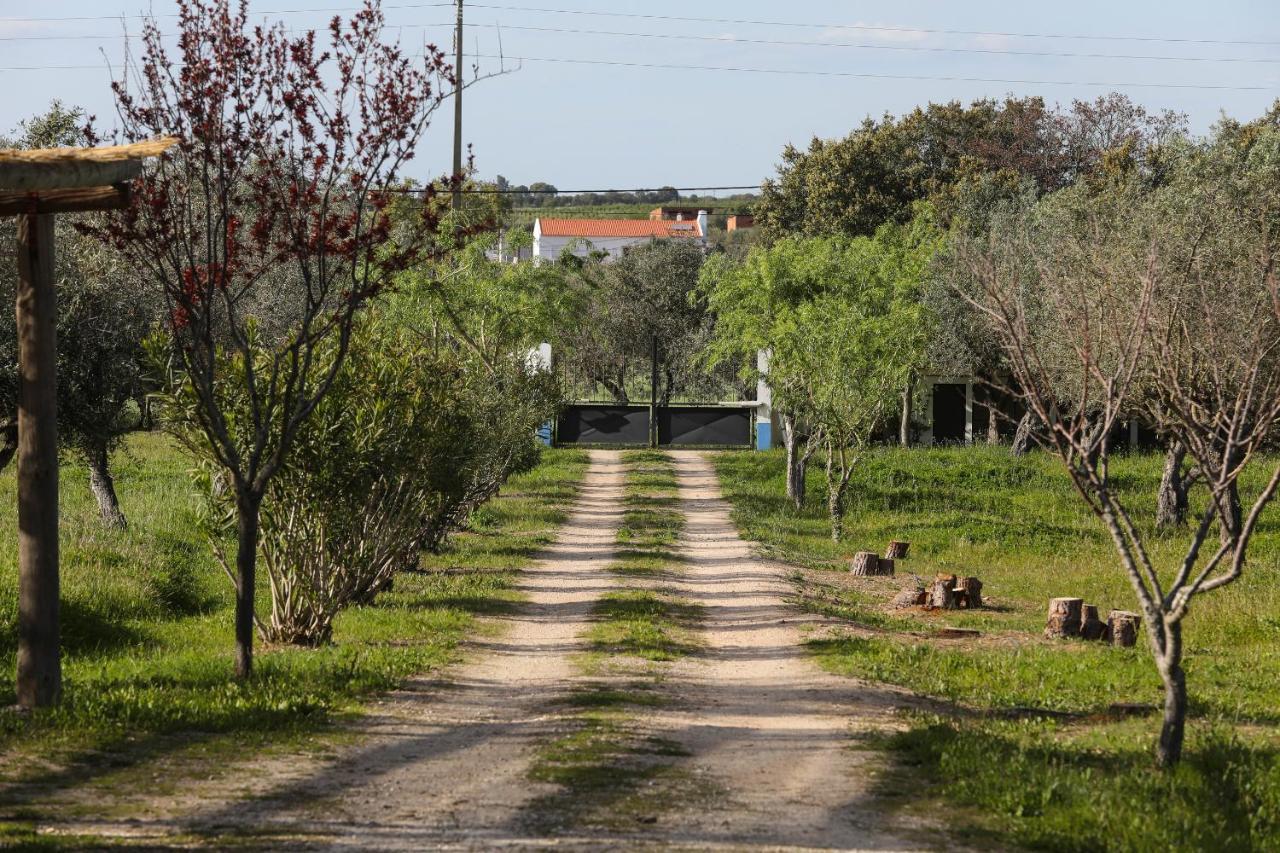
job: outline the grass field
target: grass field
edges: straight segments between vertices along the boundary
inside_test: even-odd
[[[892,683],[954,703],[955,712],[917,718],[911,731],[885,744],[899,752],[910,778],[886,781],[886,790],[918,791],[922,778],[945,801],[975,807],[969,829],[1045,849],[1274,849],[1280,845],[1280,597],[1280,512],[1267,514],[1251,549],[1249,570],[1242,582],[1198,600],[1186,624],[1188,682],[1193,714],[1187,762],[1172,775],[1153,771],[1151,750],[1158,728],[1158,718],[1119,719],[1107,712],[1112,703],[1159,703],[1162,690],[1143,637],[1138,648],[1125,650],[1077,641],[1054,642],[1041,638],[1048,598],[1074,594],[1107,609],[1134,609],[1134,599],[1109,541],[1052,459],[1037,453],[1016,461],[998,447],[947,450],[875,450],[853,477],[846,541],[830,542],[819,468],[810,470],[810,503],[797,513],[784,498],[782,453],[719,454],[716,467],[740,528],[773,555],[795,566],[796,598],[807,608],[846,619],[851,629],[809,644],[822,665],[838,673]],[[885,606],[908,572],[927,578],[940,571],[980,576],[988,609],[942,615],[892,611]],[[1185,535],[1154,535],[1154,498],[1162,463],[1156,455],[1116,458],[1112,481],[1136,512],[1158,563],[1169,567],[1184,545]],[[897,581],[850,578],[846,562],[857,549],[881,550],[893,538],[911,541],[911,558],[900,562]],[[928,636],[940,624],[978,628],[978,640],[956,642]]]
[[[318,728],[334,715],[355,708],[361,697],[393,687],[408,675],[445,665],[479,615],[508,605],[515,572],[549,541],[573,497],[587,460],[581,451],[551,450],[535,470],[512,480],[500,497],[475,514],[471,531],[457,536],[442,555],[424,557],[420,572],[398,575],[395,588],[372,605],[346,610],[336,622],[333,645],[315,650],[259,647],[255,677],[243,684],[232,682],[232,590],[199,531],[196,504],[183,456],[162,435],[133,435],[117,458],[117,486],[131,527],[122,533],[101,527],[82,472],[74,466],[63,467],[62,542],[64,701],[58,709],[25,717],[1,709],[14,701],[16,549],[12,536],[0,538],[0,754],[110,763],[145,753],[148,740],[183,732],[205,739],[225,735],[241,746],[248,737],[268,740]],[[0,530],[16,529],[13,469],[0,476]],[[32,779],[48,770],[47,765],[8,760],[1,763],[0,780]]]

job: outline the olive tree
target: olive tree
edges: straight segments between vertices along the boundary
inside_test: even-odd
[[[110,467],[110,455],[126,432],[139,423],[133,404],[143,388],[143,341],[159,318],[160,304],[118,254],[80,230],[85,224],[99,221],[90,214],[57,219],[55,273],[58,295],[58,379],[59,436],[64,449],[88,466],[90,485],[104,523],[117,528],[127,523],[119,504]],[[17,351],[13,312],[0,313],[0,470],[6,465],[16,447]],[[48,111],[22,124],[17,139],[2,144],[31,148],[83,145],[83,112],[54,101]],[[0,301],[11,305],[16,284],[14,262],[0,263]],[[15,231],[14,219],[0,220],[0,231],[10,238]]]
[[[1005,352],[1018,394],[1044,427],[1041,441],[1060,458],[1079,495],[1107,530],[1136,597],[1165,694],[1163,721],[1155,755],[1162,766],[1176,765],[1182,754],[1187,707],[1182,626],[1196,597],[1231,584],[1243,575],[1250,538],[1280,483],[1280,466],[1257,455],[1280,418],[1280,306],[1275,249],[1280,230],[1280,133],[1263,128],[1245,145],[1208,145],[1189,152],[1187,177],[1157,194],[1133,193],[1126,188],[1068,191],[999,220],[986,237],[964,241],[958,256],[982,287],[975,300]],[[1137,408],[1191,458],[1210,495],[1176,563],[1160,565],[1146,546],[1146,532],[1108,476],[1109,430]],[[1263,484],[1236,518],[1233,504],[1241,477],[1255,465],[1270,466]],[[1215,547],[1210,540],[1215,524],[1224,531]]]

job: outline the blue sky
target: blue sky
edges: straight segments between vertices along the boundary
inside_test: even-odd
[[[465,134],[485,178],[501,173],[517,184],[545,179],[564,189],[753,184],[772,173],[784,143],[844,134],[868,114],[899,113],[925,102],[1034,93],[1061,104],[1119,89],[1149,107],[1187,112],[1194,130],[1205,131],[1222,112],[1241,119],[1256,116],[1280,96],[1280,3],[1275,0],[1075,0],[1070,3],[916,0],[888,3],[827,0],[704,2],[663,0],[480,0],[468,10],[467,50],[490,56],[498,54],[499,38],[506,57],[529,57],[512,73],[482,82],[467,92]],[[84,107],[109,126],[113,112],[106,59],[119,61],[122,28],[137,29],[137,19],[76,21],[16,20],[171,12],[172,0],[0,0],[1,70],[25,66],[89,66],[0,71],[0,129],[9,129],[56,98]],[[388,21],[407,44],[448,43],[451,9],[407,0],[386,0]],[[410,171],[419,178],[448,170],[451,113],[440,114]],[[354,0],[253,0],[254,13],[280,10],[351,7]],[[552,59],[813,72],[804,74],[668,69],[536,60]],[[322,27],[328,13],[279,14],[292,27]],[[1172,88],[1172,84],[1222,85],[1222,89]],[[481,58],[482,71],[498,70],[498,59]],[[730,21],[681,21],[671,17],[734,19]]]

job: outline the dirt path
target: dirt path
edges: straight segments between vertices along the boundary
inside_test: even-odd
[[[594,601],[615,582],[605,568],[612,557],[622,512],[623,468],[619,453],[594,452],[571,516],[544,557],[521,573],[520,589],[526,597],[517,614],[503,620],[503,632],[495,639],[471,643],[476,659],[444,674],[444,680],[414,682],[386,698],[358,726],[359,746],[334,762],[310,767],[288,779],[277,778],[271,790],[185,821],[205,833],[248,832],[326,849],[438,849],[446,847],[487,848],[509,844],[521,835],[520,817],[527,803],[555,787],[531,782],[525,777],[536,745],[558,734],[562,713],[552,704],[572,689],[575,673],[571,657],[585,647],[579,636],[586,627]]]
[[[662,583],[677,596],[701,606],[699,652],[649,671],[664,701],[635,712],[632,722],[643,735],[682,746],[670,759],[698,796],[675,793],[643,825],[561,831],[555,815],[542,814],[565,790],[528,778],[539,749],[575,731],[577,709],[566,705],[566,696],[594,680],[583,676],[572,658],[584,649],[594,603],[621,582],[609,570],[624,509],[624,473],[621,453],[594,451],[575,507],[548,554],[520,575],[525,602],[493,638],[472,642],[472,661],[388,695],[354,725],[355,743],[330,757],[290,756],[253,762],[244,788],[232,791],[194,786],[166,802],[165,813],[143,822],[81,822],[76,829],[111,836],[171,837],[176,833],[225,840],[228,833],[270,849],[524,849],[547,846],[581,849],[924,849],[945,847],[945,841],[919,824],[888,813],[871,789],[885,762],[881,753],[857,747],[856,732],[893,729],[904,694],[823,673],[801,647],[808,630],[828,624],[787,606],[785,568],[760,560],[737,534],[708,458],[698,453],[673,453],[686,525],[680,546],[686,563]]]
[[[806,616],[783,602],[789,588],[783,576],[785,568],[760,559],[737,533],[710,462],[701,453],[673,452],[686,521],[683,552],[688,564],[684,576],[672,584],[684,598],[703,607],[705,652],[677,666],[671,687],[681,698],[677,709],[659,716],[658,726],[689,750],[694,771],[726,794],[714,810],[696,809],[669,819],[671,841],[733,848],[918,849],[940,845],[941,841],[917,822],[889,815],[870,793],[876,774],[885,767],[881,753],[855,748],[854,733],[897,728],[894,712],[906,696],[825,673],[807,657],[801,645],[810,630],[829,626],[823,619]]]

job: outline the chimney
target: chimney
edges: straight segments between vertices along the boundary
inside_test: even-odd
[[[697,220],[700,236],[704,238],[707,236],[708,218],[708,214],[706,210],[699,210],[697,216]]]

